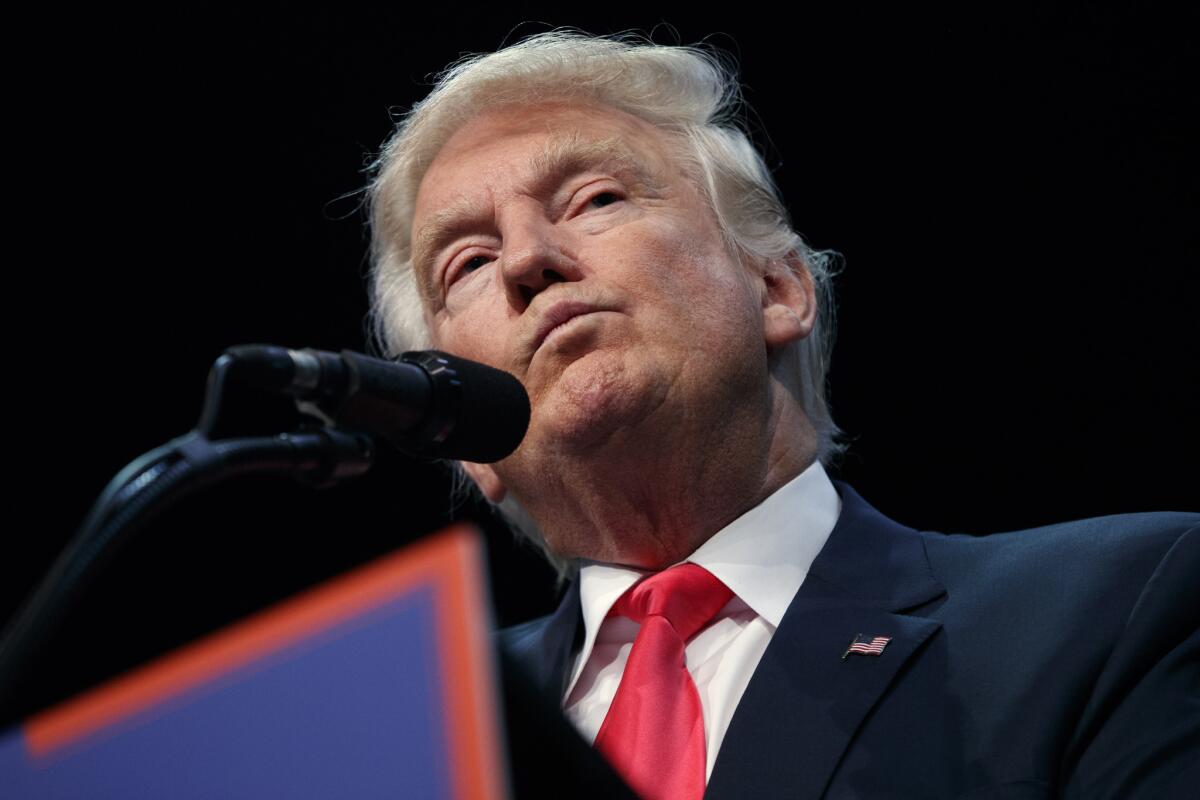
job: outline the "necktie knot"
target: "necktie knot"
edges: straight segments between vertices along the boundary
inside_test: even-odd
[[[624,594],[614,607],[614,613],[627,617],[640,624],[649,617],[658,616],[665,618],[683,641],[688,640],[711,620],[728,602],[734,593],[704,568],[692,563],[684,563],[645,578]]]

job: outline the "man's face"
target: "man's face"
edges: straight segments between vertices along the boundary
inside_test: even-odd
[[[535,487],[539,470],[552,469],[555,458],[584,457],[610,448],[654,448],[659,434],[714,423],[709,417],[766,373],[762,282],[729,253],[707,201],[686,176],[662,131],[630,115],[600,107],[548,103],[542,106],[504,107],[484,113],[457,131],[440,151],[421,182],[413,223],[413,262],[419,284],[427,295],[427,319],[436,347],[511,372],[523,382],[533,406],[529,433],[518,452],[493,468],[501,483],[482,487],[495,500],[505,485]]]

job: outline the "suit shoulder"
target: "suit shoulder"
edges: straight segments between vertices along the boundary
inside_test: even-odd
[[[932,572],[947,591],[924,612],[943,625],[933,651],[945,660],[946,691],[971,722],[962,730],[967,763],[997,763],[1010,781],[1035,775],[1061,790],[1076,780],[1083,796],[1093,796],[1099,787],[1128,786],[1114,775],[1131,775],[1164,757],[1166,742],[1184,730],[1177,721],[1187,712],[1192,672],[1179,666],[1194,658],[1200,607],[1200,514],[1164,513],[1109,516],[979,537],[921,533]]]

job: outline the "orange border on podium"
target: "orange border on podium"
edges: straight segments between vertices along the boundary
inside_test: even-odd
[[[42,758],[163,702],[320,633],[424,585],[432,585],[452,797],[491,800],[504,797],[492,656],[485,610],[480,535],[468,525],[457,525],[279,604],[38,715],[25,722],[24,735],[31,754]]]

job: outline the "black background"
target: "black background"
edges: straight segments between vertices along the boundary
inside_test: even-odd
[[[915,527],[982,534],[1101,514],[1197,507],[1198,376],[1196,175],[1184,157],[1194,146],[1194,20],[1151,11],[1087,11],[1068,6],[834,10],[799,6],[784,20],[745,10],[705,16],[668,9],[583,14],[521,4],[485,11],[449,4],[414,17],[401,12],[273,9],[220,14],[173,10],[124,16],[109,9],[22,21],[8,35],[24,49],[10,95],[10,276],[10,427],[16,430],[0,611],[10,614],[60,549],[108,479],[128,460],[194,425],[208,367],[225,346],[244,342],[363,349],[366,241],[360,207],[363,169],[391,129],[391,116],[428,92],[431,75],[464,52],[486,50],[558,24],[599,32],[649,30],[660,43],[709,41],[739,58],[755,127],[799,228],[814,246],[840,250],[846,266],[837,280],[839,332],[832,373],[834,415],[853,443],[837,472],[885,513]],[[451,516],[441,474],[388,453],[370,477],[321,494],[270,481],[223,489],[183,504],[127,550],[68,627],[24,703],[33,709],[433,530]],[[496,619],[505,625],[544,612],[556,599],[552,574],[480,509],[465,508],[488,529]]]

